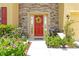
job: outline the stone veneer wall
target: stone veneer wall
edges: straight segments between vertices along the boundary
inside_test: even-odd
[[[48,12],[50,15],[49,19],[50,17],[50,25],[47,26],[51,28],[55,28],[59,29],[59,18],[58,14],[59,12],[59,8],[57,3],[45,3],[47,4],[43,3],[22,3],[20,4],[19,5],[19,10],[20,14],[19,17],[20,23],[19,21],[19,26],[22,27],[24,32],[27,33],[28,33],[29,30],[28,27],[29,26],[28,23],[29,22],[28,19],[29,21],[27,13],[30,12],[40,11],[41,12]]]

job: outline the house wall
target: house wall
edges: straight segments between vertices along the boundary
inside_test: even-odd
[[[6,3],[0,3],[0,7],[7,7],[7,24],[14,25],[14,26],[18,26],[18,4]]]
[[[64,25],[64,3],[59,3],[59,28],[61,32],[62,32],[64,28],[63,23]]]
[[[28,14],[31,12],[36,13],[40,12],[38,13],[43,13],[47,12],[49,17],[48,18],[48,22],[49,20],[48,24],[47,28],[48,26],[48,30],[50,27],[52,29],[57,28],[59,31],[59,5],[56,3],[45,3],[47,4],[41,3],[24,3],[22,4],[23,3],[19,4],[20,11],[19,9],[20,15],[20,19],[19,17],[20,21],[19,24],[23,29],[25,33],[28,32],[26,33],[30,33],[29,29],[30,30],[29,26],[30,28],[29,24],[30,26],[30,17],[29,19]]]
[[[79,12],[79,3],[65,3],[64,6],[64,20],[67,20],[66,15],[70,15],[71,12]]]
[[[72,12],[70,13],[71,19],[72,20],[75,22],[71,25],[74,30],[75,34],[75,39],[78,40],[79,40],[79,25],[78,27],[79,23],[79,12]]]

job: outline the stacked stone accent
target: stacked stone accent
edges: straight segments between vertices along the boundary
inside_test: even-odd
[[[34,12],[38,11],[39,12],[48,12],[50,15],[49,19],[50,21],[50,25],[47,26],[51,28],[55,28],[59,29],[59,20],[58,15],[59,11],[57,10],[59,10],[58,5],[57,3],[22,3],[20,4],[19,5],[19,15],[20,13],[19,18],[19,26],[22,27],[25,33],[28,33],[29,29],[28,31],[28,25],[29,27],[28,23],[29,23],[28,19],[29,21],[27,13],[28,14],[30,12]]]

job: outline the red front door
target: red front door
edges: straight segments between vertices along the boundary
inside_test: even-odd
[[[34,18],[34,36],[43,36],[43,15],[35,15]]]

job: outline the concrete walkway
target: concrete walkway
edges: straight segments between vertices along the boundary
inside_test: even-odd
[[[66,50],[65,50],[61,48],[47,48],[47,47],[44,40],[31,40],[32,43],[27,54],[29,56],[41,56],[39,58],[43,56],[44,57],[51,57],[55,58],[60,57],[70,57],[74,56],[79,57],[79,48],[69,48]]]
[[[48,51],[47,47],[44,40],[31,40],[32,43],[27,54],[30,56],[49,56],[50,54]]]

